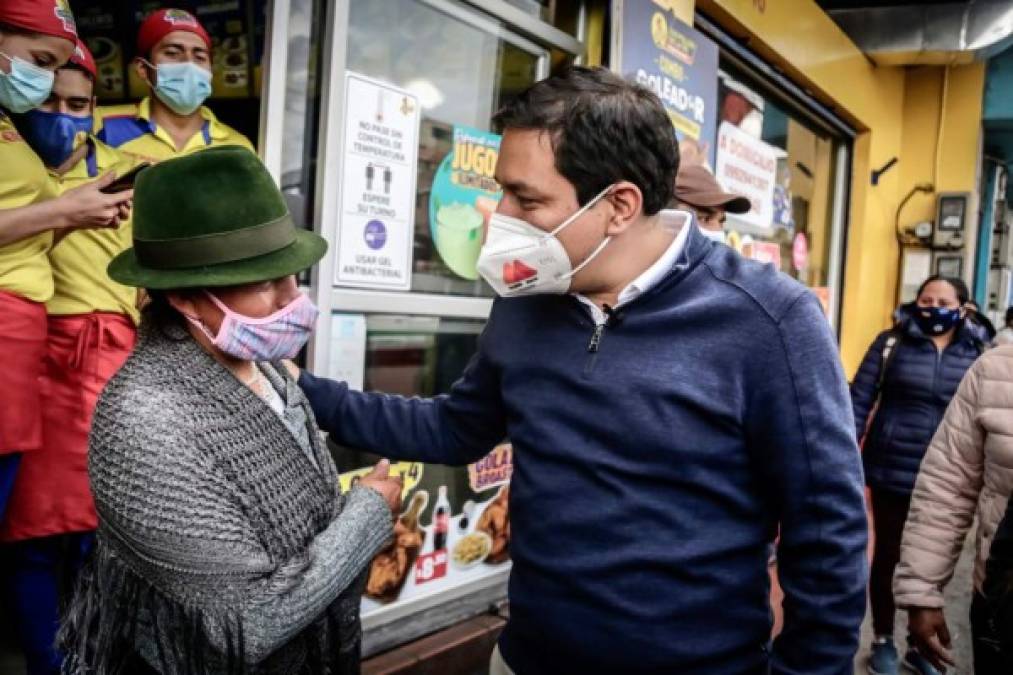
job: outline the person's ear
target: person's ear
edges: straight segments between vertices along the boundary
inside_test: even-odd
[[[617,236],[627,231],[639,219],[643,212],[643,196],[639,187],[629,181],[621,181],[616,184],[604,199],[613,207],[606,232],[607,236]]]
[[[135,71],[140,79],[153,89],[156,84],[156,73],[151,71],[155,70],[149,66],[147,61],[140,57],[134,59],[134,65]]]

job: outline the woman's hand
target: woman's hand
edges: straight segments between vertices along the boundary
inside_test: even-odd
[[[401,500],[403,487],[402,480],[398,477],[389,477],[390,462],[384,458],[375,466],[371,472],[360,480],[359,484],[375,491],[385,500],[390,508],[395,519],[400,515],[401,507]]]
[[[946,671],[946,666],[956,666],[950,650],[952,646],[951,638],[942,609],[934,608],[921,608],[913,607],[909,610],[909,631],[914,645],[920,653],[942,672]]]
[[[66,229],[84,229],[116,227],[130,215],[130,208],[134,190],[128,190],[112,194],[104,194],[101,190],[112,183],[116,177],[115,173],[110,172],[90,183],[69,190],[61,195],[57,200],[65,217]]]

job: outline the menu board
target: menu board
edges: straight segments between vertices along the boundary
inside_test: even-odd
[[[445,484],[428,489],[423,486],[424,466],[418,463],[400,462],[392,465],[392,472],[404,480],[403,509],[395,525],[394,540],[371,561],[362,608],[363,617],[378,615],[399,604],[440,595],[470,582],[498,574],[509,567],[510,551],[509,483],[513,467],[511,445],[505,444],[498,447],[484,459],[468,467],[468,490],[463,492]],[[372,469],[366,468],[341,474],[342,488],[346,490]],[[477,496],[461,500],[461,494]]]
[[[212,66],[214,95],[218,98],[247,98],[253,94],[252,45],[254,37],[246,0],[232,0],[227,2],[213,1],[197,3],[195,9],[196,15],[212,37],[214,49],[213,68]]]
[[[101,99],[123,99],[126,94],[125,70],[128,60],[121,42],[121,36],[124,26],[117,2],[113,0],[92,0],[92,2],[75,6],[75,16],[79,30],[95,59],[99,77],[96,82],[96,95]]]

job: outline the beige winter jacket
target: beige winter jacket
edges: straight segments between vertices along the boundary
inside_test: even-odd
[[[976,514],[979,518],[973,586],[980,591],[993,536],[1002,518],[1013,487],[1013,345],[988,350],[969,370],[951,403],[921,465],[901,545],[901,556],[894,580],[894,593],[898,607],[943,607],[943,588],[951,578],[966,535]]]

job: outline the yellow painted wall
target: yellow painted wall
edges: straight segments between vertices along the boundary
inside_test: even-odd
[[[894,221],[897,204],[927,170],[933,170],[936,133],[938,127],[943,67],[908,68],[875,66],[812,0],[697,0],[696,6],[734,36],[746,39],[749,47],[767,59],[860,130],[853,149],[848,241],[843,297],[841,350],[847,372],[853,374],[873,337],[886,327],[894,307],[897,255]],[[983,64],[951,67],[942,129],[943,139],[937,190],[974,190],[984,71]],[[932,212],[934,199],[926,198],[905,208],[903,222],[914,222],[919,213]],[[874,186],[870,184],[870,172],[896,156],[901,161]]]
[[[924,66],[909,69],[906,74],[903,139],[903,163],[899,166],[904,186],[926,181],[934,183],[938,191],[975,191],[978,133],[981,118],[982,90],[984,85],[985,63],[976,63],[951,68]],[[935,198],[918,195],[905,207],[901,221],[902,225],[935,219]],[[945,106],[941,104],[945,87]]]

